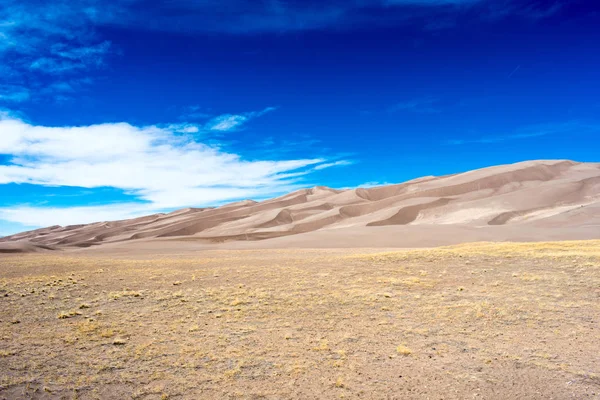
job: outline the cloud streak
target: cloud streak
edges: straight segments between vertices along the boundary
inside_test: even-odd
[[[561,9],[559,3],[546,4],[527,0],[366,0],[350,1],[344,0],[268,1],[260,2],[249,0],[200,1],[186,0],[176,0],[168,2],[157,3],[150,0],[124,0],[113,2],[113,7],[134,9],[138,12],[112,12],[112,23],[129,26],[144,23],[145,29],[158,30],[179,30],[189,32],[210,32],[240,34],[275,32],[292,32],[325,29],[333,27],[337,29],[351,29],[363,25],[396,25],[400,23],[420,23],[426,29],[431,29],[441,17],[452,17],[476,8],[477,15],[499,18],[514,15],[542,18],[552,15]],[[439,28],[455,26],[448,18]]]
[[[268,107],[261,111],[253,112],[248,112],[241,114],[225,114],[214,118],[207,123],[205,127],[208,131],[225,132],[230,132],[238,130],[242,128],[242,126],[251,120],[262,116],[268,113],[276,110],[276,107]]]
[[[509,79],[520,69],[521,65],[517,65],[511,72],[508,76],[508,80]]]
[[[19,103],[27,101],[30,97],[30,93],[29,89],[21,86],[15,85],[0,85],[0,101],[8,103]]]
[[[301,185],[302,177],[315,170],[346,164],[344,161],[329,162],[324,158],[308,158],[281,160],[245,160],[241,155],[225,152],[197,141],[194,135],[173,127],[143,126],[139,127],[126,123],[105,124],[75,127],[51,127],[35,125],[13,116],[3,115],[0,121],[0,130],[3,139],[0,143],[0,154],[9,155],[9,163],[0,166],[0,184],[25,183],[37,185],[68,186],[91,188],[111,187],[123,190],[132,196],[132,202],[118,205],[61,209],[21,206],[0,209],[0,219],[36,226],[57,224],[90,222],[98,220],[123,218],[188,206],[212,205],[242,198],[263,198],[296,189]],[[263,115],[264,111],[252,115]]]
[[[177,30],[239,34],[246,34],[276,32],[293,32],[326,29],[332,27],[339,29],[351,29],[357,25],[372,24],[381,24],[387,16],[387,23],[411,20],[413,16],[421,17],[423,12],[428,13],[434,12],[441,7],[448,11],[455,11],[487,0],[369,0],[351,1],[333,0],[319,1],[309,0],[300,2],[274,1],[259,2],[248,0],[204,1],[180,0],[162,4],[158,7],[145,0],[134,0],[130,4],[143,12],[127,14],[129,18],[115,22],[124,25],[136,24],[145,20],[147,29],[158,30]],[[423,8],[422,12],[415,8]]]
[[[348,160],[341,160],[333,162],[320,164],[314,167],[314,170],[318,171],[321,170],[333,167],[340,166],[349,166],[354,164],[352,161]]]
[[[111,48],[111,43],[98,37],[95,29],[100,25],[98,19],[100,2],[95,0],[60,0],[49,2],[25,0],[4,0],[0,9],[0,71],[8,85],[0,86],[0,102],[23,102],[35,96],[18,96],[17,86],[40,97],[52,91],[52,84],[63,82],[67,84],[71,79],[75,79],[83,72],[102,67]]]

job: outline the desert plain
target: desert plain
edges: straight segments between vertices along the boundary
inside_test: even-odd
[[[600,398],[600,240],[529,243],[477,243],[427,249],[275,249],[132,252],[111,255],[90,252],[11,254],[0,257],[0,398],[73,399],[315,399],[591,399]]]

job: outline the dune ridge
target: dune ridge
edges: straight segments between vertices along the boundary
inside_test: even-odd
[[[485,168],[468,172],[438,177],[428,176],[399,184],[368,188],[340,190],[319,186],[260,202],[245,200],[214,208],[188,208],[165,214],[156,214],[134,219],[62,227],[57,225],[0,238],[0,252],[23,252],[77,249],[149,241],[160,247],[159,242],[176,241],[189,245],[208,246],[236,242],[245,242],[240,246],[279,247],[307,246],[312,247],[376,247],[381,244],[391,247],[414,246],[418,237],[427,236],[424,245],[459,243],[479,237],[486,240],[600,239],[600,163],[581,163],[565,160],[538,160]]]

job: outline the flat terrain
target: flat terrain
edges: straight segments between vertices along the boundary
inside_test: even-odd
[[[68,252],[1,256],[0,261],[0,398],[157,399],[468,399],[600,399],[600,240],[556,243],[474,244],[443,248],[384,252],[380,250],[218,250],[169,254]]]

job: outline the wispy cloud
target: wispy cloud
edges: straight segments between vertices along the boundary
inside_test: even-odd
[[[60,43],[52,48],[47,56],[36,58],[29,66],[30,70],[35,70],[50,75],[61,75],[67,73],[86,69],[90,67],[98,67],[102,65],[104,61],[104,57],[110,48],[110,43],[106,41],[96,45],[71,48],[66,44]]]
[[[0,72],[7,82],[15,86],[22,86],[31,90],[29,100],[36,96],[48,96],[52,90],[51,84],[58,81],[67,82],[104,66],[115,46],[100,35],[103,27],[121,27],[142,31],[170,31],[192,33],[221,33],[241,35],[263,33],[288,33],[300,31],[333,29],[349,30],[365,26],[396,26],[400,24],[409,24],[427,29],[449,29],[456,25],[457,18],[464,13],[498,19],[512,14],[538,19],[554,15],[566,7],[563,1],[550,2],[517,0],[372,0],[349,1],[343,0],[305,1],[263,1],[241,0],[208,1],[180,0],[165,2],[151,2],[147,0],[118,0],[103,2],[96,0],[3,0],[0,12]],[[0,102],[25,101],[25,94],[3,93]],[[232,115],[229,120],[215,126],[227,129],[240,124],[241,118]],[[68,98],[67,93],[61,93],[56,99]]]
[[[3,101],[7,103],[18,103],[23,102],[29,100],[30,96],[30,91],[28,88],[17,85],[0,85],[0,101]]]
[[[98,58],[105,54],[111,43],[99,40],[94,33],[94,29],[99,21],[95,18],[99,11],[97,2],[93,0],[59,0],[51,2],[43,2],[27,0],[3,0],[3,6],[0,10],[0,34],[2,38],[0,49],[5,55],[19,55],[25,59],[18,60],[22,63],[46,57],[66,60],[98,62]]]
[[[479,7],[488,14],[497,17],[515,14],[535,16],[539,18],[554,14],[560,10],[564,2],[558,0],[553,2],[524,0],[367,0],[279,1],[228,0],[214,1],[179,0],[166,2],[151,2],[147,0],[114,0],[106,3],[95,0],[56,0],[52,2],[42,2],[31,0],[4,0],[6,13],[0,20],[0,36],[6,36],[3,46],[14,47],[30,50],[37,45],[35,37],[25,41],[13,34],[18,31],[41,32],[57,37],[64,37],[73,32],[80,32],[88,43],[93,34],[90,26],[114,25],[132,27],[146,30],[200,32],[223,32],[241,34],[261,32],[287,32],[311,30],[332,27],[348,29],[364,24],[378,24],[383,21],[394,22],[410,22],[412,18],[422,19],[426,15],[445,16],[468,11],[474,7]],[[32,23],[26,28],[24,23],[29,18]],[[373,11],[384,11],[383,15]],[[427,19],[430,23],[435,19]]]
[[[528,139],[539,137],[562,134],[586,134],[600,132],[600,123],[589,123],[577,121],[569,121],[571,122],[542,124],[527,126],[509,134],[484,136],[476,138],[460,139],[452,139],[443,143],[449,145],[478,144],[490,144],[513,140]]]
[[[136,202],[107,206],[77,207],[70,210],[25,206],[0,208],[0,219],[36,226],[51,224],[79,223],[133,216],[187,206],[211,205],[225,201],[243,198],[262,198],[298,188],[304,176],[315,170],[345,164],[340,160],[333,162],[323,157],[280,160],[247,160],[238,154],[226,152],[198,141],[182,127],[136,126],[125,123],[108,124],[74,127],[49,127],[31,124],[17,117],[4,114],[0,119],[1,132],[0,153],[10,157],[8,164],[0,165],[0,184],[23,183],[38,185],[83,187],[88,188],[112,187],[125,190]],[[261,115],[264,110],[253,115]]]
[[[123,24],[130,24],[137,20],[144,21],[147,28],[155,30],[174,30],[220,32],[239,34],[274,32],[291,32],[324,29],[331,27],[338,29],[347,29],[366,24],[391,24],[401,22],[410,22],[413,17],[422,18],[424,14],[457,13],[475,5],[484,3],[489,0],[368,0],[354,1],[336,0],[291,2],[278,0],[262,2],[247,0],[225,0],[220,2],[183,0],[164,3],[159,7],[150,7],[142,0],[129,0],[129,5],[140,12],[128,14],[129,18],[115,22]],[[143,2],[147,7],[140,7]]]
[[[26,99],[22,92],[3,93],[0,102],[12,101],[16,98],[22,101],[49,94],[53,89],[52,85],[58,82],[66,83],[92,68],[98,68],[102,66],[111,46],[110,42],[99,38],[95,32],[99,22],[97,18],[100,3],[95,0],[60,0],[49,2],[43,2],[28,0],[4,0],[0,9],[0,67],[4,80],[14,87],[24,87],[31,93]]]
[[[509,79],[520,69],[521,65],[517,65],[511,72],[508,76]]]
[[[253,119],[257,118],[275,110],[276,110],[276,107],[268,107],[261,111],[252,112],[248,112],[240,114],[225,114],[214,118],[207,123],[205,127],[208,131],[229,132],[241,129],[244,124]]]
[[[425,113],[423,114],[437,113],[441,112],[440,108],[437,106],[440,101],[439,99],[431,97],[427,97],[423,98],[419,98],[404,102],[401,102],[389,107],[388,112],[397,112],[402,111],[416,113]]]
[[[161,3],[153,8],[146,0],[122,0],[115,3],[121,6],[126,2],[129,9],[136,9],[135,13],[111,13],[115,16],[128,15],[128,18],[120,18],[112,23],[129,25],[143,23],[147,29],[158,30],[172,30],[214,32],[237,34],[247,34],[271,32],[290,32],[327,29],[331,28],[347,30],[367,25],[394,26],[401,24],[419,24],[425,29],[446,29],[456,26],[456,17],[470,12],[482,18],[502,18],[513,15],[536,19],[552,16],[563,8],[563,1],[509,0],[361,0],[357,1],[337,0],[309,1],[284,1],[278,0],[264,1],[242,0],[205,1],[181,0]]]
[[[222,134],[242,130],[247,123],[277,109],[276,107],[268,107],[260,111],[254,111],[237,114],[230,114],[228,113],[215,116],[213,115],[206,115],[202,117],[193,118],[189,115],[202,113],[193,107],[190,112],[183,115],[179,119],[186,122],[157,125],[160,127],[176,133],[193,134],[201,134],[204,138],[215,137],[222,138]],[[188,118],[181,118],[185,116]]]
[[[542,0],[534,1],[513,0],[511,1],[488,1],[484,3],[486,7],[482,16],[487,18],[496,19],[504,18],[513,15],[520,16],[528,19],[539,20],[554,16],[562,10],[567,7],[569,2],[561,0],[549,1]]]
[[[321,170],[333,167],[340,166],[347,166],[352,165],[355,163],[353,161],[347,160],[341,160],[333,162],[320,164],[314,167],[314,170]]]
[[[208,129],[212,131],[218,131],[223,132],[232,131],[239,128],[243,124],[248,120],[248,117],[241,115],[222,115],[212,120],[208,125]]]
[[[333,28],[345,30],[367,25],[378,25],[419,24],[426,30],[451,28],[456,26],[456,17],[471,12],[481,18],[496,19],[514,15],[535,19],[547,18],[562,10],[565,2],[561,0],[554,1],[518,0],[361,0],[357,1],[337,0],[309,1],[284,1],[278,0],[264,1],[242,0],[204,1],[182,0],[161,3],[157,7],[144,0],[120,0],[112,3],[114,7],[124,7],[137,12],[112,12],[113,24],[131,25],[143,23],[147,30],[176,30],[190,32],[215,32],[237,34],[247,34],[271,32],[292,32]]]

